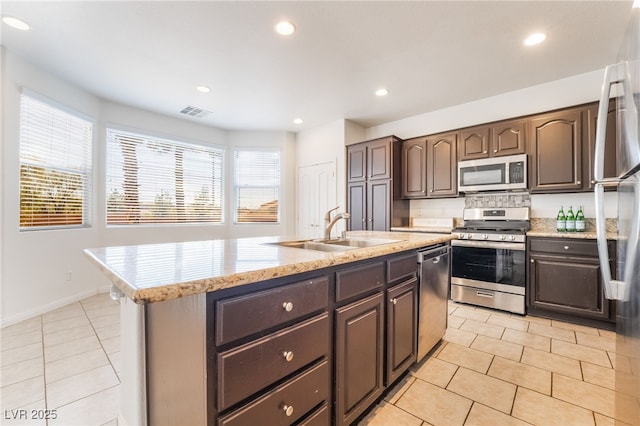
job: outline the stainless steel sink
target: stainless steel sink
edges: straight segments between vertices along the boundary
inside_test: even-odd
[[[346,238],[348,239],[299,240],[297,241],[287,241],[268,243],[269,244],[278,245],[284,247],[304,249],[328,252],[339,252],[359,248],[369,247],[392,243],[401,241],[402,240],[385,239]]]

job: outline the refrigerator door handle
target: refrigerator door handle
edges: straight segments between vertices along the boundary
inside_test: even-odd
[[[594,190],[595,200],[595,212],[597,239],[597,243],[605,298],[613,300],[617,300],[621,299],[623,293],[622,288],[625,284],[621,281],[613,280],[611,276],[610,260],[606,233],[604,203],[604,185],[617,185],[620,179],[614,178],[604,179],[604,156],[605,150],[608,106],[611,89],[613,85],[621,82],[613,79],[613,75],[618,71],[619,64],[606,66],[599,104],[597,120],[594,167],[594,174],[595,186]]]

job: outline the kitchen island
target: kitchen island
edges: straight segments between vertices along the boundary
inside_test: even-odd
[[[252,420],[268,424],[348,424],[359,417],[416,359],[417,277],[417,250],[438,244],[447,244],[452,235],[362,231],[348,233],[347,240],[374,242],[366,247],[351,246],[339,251],[317,251],[282,244],[282,238],[260,238],[203,241],[90,249],[85,253],[112,281],[115,293],[121,292],[122,386],[120,419],[121,424],[246,424]]]

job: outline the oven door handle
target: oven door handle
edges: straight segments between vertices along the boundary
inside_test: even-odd
[[[521,251],[526,251],[526,243],[491,242],[493,241],[479,241],[457,240],[452,240],[451,242],[452,246],[470,247],[477,248],[484,248],[499,249]]]

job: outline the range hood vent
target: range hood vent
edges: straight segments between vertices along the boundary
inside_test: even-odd
[[[180,113],[183,114],[194,117],[199,118],[203,118],[212,114],[212,112],[199,108],[192,106],[187,106],[181,110]]]

